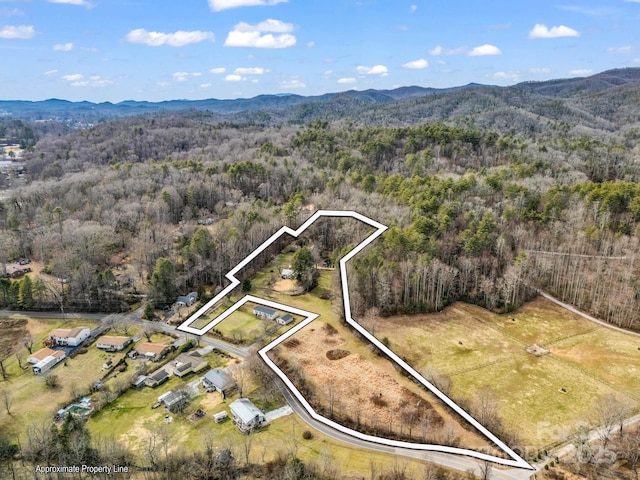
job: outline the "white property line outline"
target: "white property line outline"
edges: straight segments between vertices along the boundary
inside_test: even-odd
[[[332,428],[362,440],[394,447],[462,455],[503,465],[531,470],[536,470],[503,442],[451,399],[439,390],[356,321],[351,314],[346,263],[383,233],[388,227],[354,211],[318,210],[296,230],[283,226],[236,266],[225,275],[230,284],[177,328],[191,334],[202,335],[229,316],[247,302],[252,302],[307,317],[303,321],[259,350],[259,355],[288,387],[312,418]],[[234,276],[285,233],[296,238],[317,220],[322,217],[345,217],[354,218],[373,227],[375,231],[344,256],[339,262],[345,317],[347,323],[399,365],[415,379],[508,455],[511,459],[502,458],[468,449],[438,445],[413,443],[377,437],[361,433],[339,424],[317,413],[289,379],[268,356],[267,352],[293,335],[320,316],[317,314],[249,295],[245,296],[231,307],[200,329],[190,327],[196,320],[238,286],[241,282]]]

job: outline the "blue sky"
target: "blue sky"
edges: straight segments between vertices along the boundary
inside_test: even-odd
[[[521,81],[588,75],[612,68],[640,66],[640,0],[566,1],[495,0],[491,2],[452,0],[181,0],[0,0],[0,54],[3,58],[0,74],[0,99],[38,100],[55,97],[76,101],[168,100],[172,99],[233,98],[285,92],[312,95],[349,89],[386,88],[408,85],[447,87],[474,82],[507,86]]]

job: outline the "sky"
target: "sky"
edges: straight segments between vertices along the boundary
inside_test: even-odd
[[[315,95],[352,89],[387,89],[411,85],[442,88],[474,83],[509,85],[524,81],[583,76],[613,68],[640,66],[640,0],[535,0],[462,1],[458,0],[15,0],[0,0],[0,100],[40,100],[51,98],[93,102],[135,100],[159,101],[176,99],[243,98],[264,94],[288,93]]]

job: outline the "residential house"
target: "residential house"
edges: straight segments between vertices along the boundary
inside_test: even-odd
[[[189,395],[185,389],[183,389],[173,392],[169,392],[169,395],[165,396],[162,402],[169,411],[173,413],[177,413],[183,411],[190,399]]]
[[[169,379],[169,375],[167,371],[163,368],[158,370],[147,376],[144,382],[146,386],[151,387],[155,387],[165,382]]]
[[[66,356],[65,352],[61,350],[57,350],[59,351],[54,351],[54,353],[44,358],[34,365],[33,364],[32,370],[35,376],[37,375],[45,373],[55,366],[57,364],[63,360]]]
[[[27,358],[27,362],[31,364],[36,364],[44,359],[49,356],[53,355],[55,352],[55,350],[46,347],[30,354]]]
[[[173,362],[175,368],[173,374],[179,377],[182,377],[193,372],[199,372],[208,366],[208,362],[201,357],[195,354],[182,353]]]
[[[229,374],[222,370],[218,369],[213,369],[206,373],[203,378],[203,385],[207,391],[219,391],[225,397],[233,392],[237,386],[235,381]]]
[[[179,296],[176,302],[177,305],[182,306],[190,307],[191,306],[198,300],[198,296],[197,292],[191,292],[184,296]]]
[[[111,352],[121,351],[133,341],[132,337],[122,336],[111,336],[106,335],[98,337],[96,341],[96,348],[104,350]]]
[[[51,345],[70,346],[79,346],[90,336],[91,332],[89,327],[80,326],[82,327],[68,328],[58,328],[51,331],[48,338]]]
[[[288,313],[281,315],[277,318],[277,323],[281,325],[287,325],[293,322],[294,318],[292,314]]]
[[[256,407],[248,398],[240,398],[231,403],[229,406],[235,424],[241,432],[248,433],[264,424],[266,420],[263,412]]]
[[[170,350],[170,346],[166,344],[162,343],[152,343],[147,342],[136,345],[136,351],[139,355],[151,360],[158,360]]]
[[[270,320],[274,320],[277,317],[278,313],[277,311],[271,308],[264,306],[260,305],[256,305],[253,310],[253,314],[261,318],[265,318]]]

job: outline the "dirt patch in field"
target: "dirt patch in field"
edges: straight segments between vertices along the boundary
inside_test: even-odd
[[[272,287],[277,292],[290,295],[299,295],[304,293],[304,289],[297,280],[286,279],[282,279],[274,283]]]
[[[347,350],[339,349],[333,349],[326,352],[326,357],[330,360],[339,360],[346,357],[346,356],[350,355],[351,352]]]
[[[476,434],[463,428],[456,418],[433,395],[418,388],[411,382],[400,376],[389,361],[375,355],[344,348],[348,346],[341,332],[332,326],[317,328],[304,328],[294,336],[299,342],[294,349],[281,346],[268,353],[308,398],[318,412],[351,428],[378,436],[408,439],[419,442],[464,446],[469,449],[487,447],[487,442]],[[326,344],[333,344],[336,348],[326,351]]]

